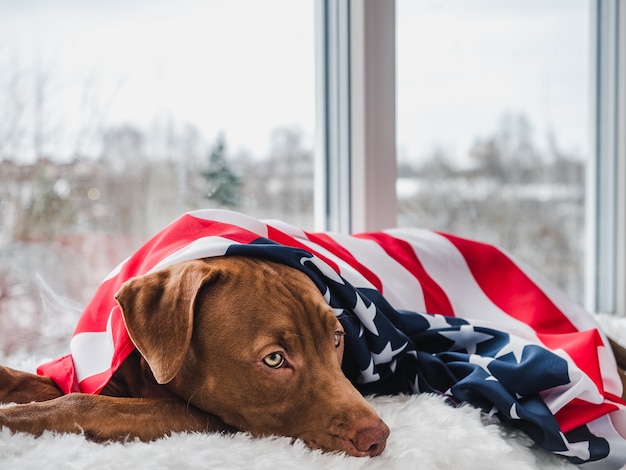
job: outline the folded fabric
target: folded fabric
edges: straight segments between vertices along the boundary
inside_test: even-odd
[[[487,416],[522,429],[539,445],[574,462],[596,468],[619,468],[626,463],[626,408],[614,358],[592,316],[529,267],[493,246],[423,229],[398,229],[354,235],[305,232],[282,222],[257,220],[235,212],[216,210],[189,212],[164,229],[121,264],[103,281],[78,322],[68,355],[40,366],[37,373],[51,377],[64,392],[99,393],[134,347],[127,334],[114,294],[126,280],[187,260],[221,256],[241,255],[275,260],[303,271],[313,280],[346,329],[343,371],[363,394],[438,393],[448,397],[451,403],[465,402],[481,408]]]

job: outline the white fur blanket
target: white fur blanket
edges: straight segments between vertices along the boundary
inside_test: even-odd
[[[56,468],[61,469],[108,468],[159,469],[339,469],[432,469],[521,470],[574,468],[563,460],[532,447],[529,439],[517,433],[507,432],[496,425],[483,425],[478,411],[470,407],[452,408],[430,394],[408,397],[379,397],[371,401],[392,430],[384,455],[373,458],[357,458],[308,450],[300,441],[293,444],[286,438],[252,438],[246,434],[226,435],[177,434],[151,443],[134,442],[102,445],[86,441],[81,436],[48,434],[36,439],[23,434],[12,435],[6,430],[0,432],[0,468],[31,469]]]
[[[57,435],[49,433],[37,439],[24,434],[13,434],[5,429],[0,432],[0,468],[31,469],[55,468],[62,469],[102,468],[165,469],[300,469],[408,469],[433,470],[452,469],[483,470],[487,469],[510,470],[560,469],[575,468],[564,460],[535,447],[530,440],[521,433],[495,424],[486,424],[478,410],[468,406],[454,408],[446,404],[438,397],[431,395],[380,397],[368,399],[392,430],[384,455],[374,458],[356,458],[338,454],[326,454],[308,449],[300,442],[291,443],[288,438],[253,438],[246,434],[224,435],[178,434],[150,443],[132,442],[101,445],[89,442],[79,435]],[[600,323],[614,335],[626,339],[626,320],[599,316]],[[32,360],[21,364],[23,369],[31,370],[40,362]]]

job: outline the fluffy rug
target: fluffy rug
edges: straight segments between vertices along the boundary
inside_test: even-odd
[[[374,458],[355,458],[309,450],[300,442],[291,443],[287,438],[254,438],[242,433],[228,436],[218,435],[178,434],[150,443],[133,442],[102,445],[86,441],[81,436],[48,434],[36,439],[23,434],[14,435],[6,430],[0,431],[0,467],[26,469],[56,468],[67,469],[100,468],[201,469],[327,469],[331,468],[354,469],[477,469],[521,470],[574,468],[563,460],[532,447],[531,442],[521,434],[505,430],[494,424],[484,425],[477,410],[467,406],[454,409],[431,394],[407,397],[380,397],[370,400],[392,430],[387,448],[382,456]]]
[[[530,440],[521,433],[496,424],[486,422],[479,411],[469,406],[454,408],[446,404],[438,397],[431,395],[380,397],[368,399],[392,430],[385,453],[377,458],[355,458],[309,450],[300,442],[292,442],[286,438],[253,438],[246,434],[222,435],[178,434],[148,444],[137,441],[102,445],[89,442],[79,435],[57,435],[50,432],[37,439],[24,434],[13,434],[6,429],[0,430],[0,467],[27,469],[56,468],[64,469],[103,468],[168,469],[172,468],[251,469],[312,469],[325,468],[360,469],[408,469],[433,470],[452,469],[483,470],[487,469],[510,470],[560,469],[575,468],[564,460],[535,447]],[[626,340],[626,320],[600,316],[599,320],[607,330]],[[32,371],[40,361],[32,360],[20,362],[21,369]]]

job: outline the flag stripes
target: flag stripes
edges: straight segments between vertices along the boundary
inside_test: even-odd
[[[126,280],[187,260],[229,255],[260,256],[298,268],[309,275],[338,314],[347,332],[344,372],[363,393],[413,393],[428,391],[446,394],[453,401],[467,401],[527,432],[538,444],[577,463],[600,462],[608,468],[618,468],[626,462],[626,441],[619,431],[626,429],[626,408],[621,398],[622,386],[604,336],[597,329],[594,318],[529,267],[493,246],[423,229],[395,229],[382,232],[352,235],[306,232],[279,221],[261,221],[230,211],[209,210],[185,214],[151,239],[106,278],[84,310],[70,344],[70,354],[40,366],[38,373],[51,377],[64,392],[99,393],[134,347],[125,329],[121,313],[113,297]]]

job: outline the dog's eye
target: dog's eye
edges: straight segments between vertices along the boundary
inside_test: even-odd
[[[334,344],[337,349],[341,344],[341,339],[343,335],[343,333],[341,332],[335,332],[334,335]]]
[[[270,354],[263,358],[263,362],[269,367],[274,368],[276,369],[281,367],[284,363],[284,357],[281,353],[275,352]]]

